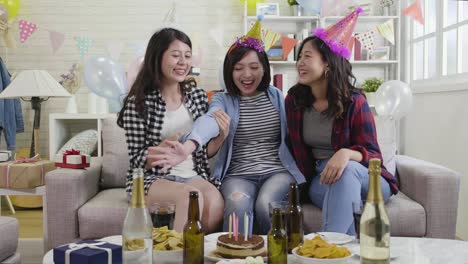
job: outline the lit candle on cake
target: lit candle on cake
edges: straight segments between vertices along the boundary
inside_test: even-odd
[[[249,212],[249,238],[252,238],[253,232],[253,225],[254,217],[253,212]]]
[[[244,240],[247,241],[248,239],[249,221],[247,220],[249,220],[247,216],[247,214],[245,211],[244,216]]]
[[[232,230],[232,214],[230,214],[229,217],[229,228],[228,233],[230,239],[232,236],[232,232],[231,234]]]

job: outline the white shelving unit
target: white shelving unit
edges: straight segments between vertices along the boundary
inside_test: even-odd
[[[87,129],[93,129],[97,130],[98,138],[98,146],[97,155],[98,157],[102,156],[102,120],[108,117],[116,116],[113,114],[85,114],[87,113],[80,114],[51,113],[49,116],[49,156],[51,160],[61,147],[76,134]]]
[[[385,80],[400,79],[401,65],[401,11],[401,1],[395,1],[395,15],[383,16],[371,15],[373,16],[360,15],[357,21],[355,32],[364,32],[374,28],[379,24],[383,23],[388,20],[393,19],[394,23],[395,37],[395,45],[393,45],[379,36],[376,31],[376,36],[380,41],[376,42],[376,47],[381,46],[390,46],[390,56],[389,60],[363,60],[355,60],[353,56],[350,61],[353,67],[353,72],[357,79],[358,85],[367,78],[376,77],[381,78]],[[335,23],[345,16],[330,16],[326,17],[312,16],[265,16],[263,20],[263,26],[278,33],[283,34],[294,33],[299,40],[302,40],[302,31],[307,29],[310,34],[313,29],[319,26],[325,28]],[[295,68],[296,61],[277,61],[269,60],[274,74],[279,73],[284,73],[288,75],[288,86],[291,87],[295,82],[297,74]],[[247,9],[245,5],[244,12],[244,32],[246,33],[257,18],[256,16],[247,16]]]

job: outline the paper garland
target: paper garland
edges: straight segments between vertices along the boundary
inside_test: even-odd
[[[373,30],[366,31],[368,32],[358,34],[355,36],[360,42],[363,47],[367,49],[371,54],[372,52],[374,47],[375,41],[374,42],[375,36],[375,31]]]
[[[376,28],[379,34],[386,39],[393,45],[395,44],[394,30],[394,26],[393,19],[391,19],[377,26]]]
[[[25,20],[19,20],[19,24],[20,42],[23,43],[36,31],[38,27],[36,24],[29,22]]]
[[[414,19],[422,25],[426,24],[425,23],[424,17],[423,17],[421,5],[420,0],[416,0],[415,2],[402,11],[402,13]]]
[[[88,53],[89,49],[91,46],[93,41],[90,38],[86,37],[75,37],[76,47],[78,48],[80,55],[82,58]]]
[[[58,49],[63,45],[65,39],[65,35],[62,33],[55,31],[50,30],[49,33],[49,38],[51,43],[53,54],[55,54]]]

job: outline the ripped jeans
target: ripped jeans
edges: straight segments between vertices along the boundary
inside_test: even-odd
[[[254,212],[254,226],[256,230],[255,234],[265,234],[269,231],[271,224],[269,213],[269,203],[273,201],[283,201],[287,200],[289,188],[289,184],[295,181],[294,177],[286,171],[284,171],[258,176],[228,176],[222,181],[221,188],[221,192],[225,201],[225,208],[223,226],[223,231],[228,231],[229,227],[229,215],[234,211],[239,218],[239,231],[242,235],[244,231],[243,217],[245,212]]]

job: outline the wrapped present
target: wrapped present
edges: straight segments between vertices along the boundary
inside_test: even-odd
[[[55,169],[55,166],[53,162],[48,160],[39,160],[37,155],[36,157],[27,159],[25,158],[19,159],[12,161],[0,163],[0,187],[4,188],[23,189],[28,188],[32,188],[44,185],[44,177],[46,173]]]
[[[79,242],[57,247],[53,249],[53,260],[55,264],[122,264],[122,246],[108,243],[102,241],[90,240]]]
[[[82,154],[80,151],[72,149],[73,150],[68,150],[66,151],[62,154],[57,154],[54,159],[56,168],[57,167],[66,168],[78,169],[82,169],[90,166],[90,156],[86,154]]]

